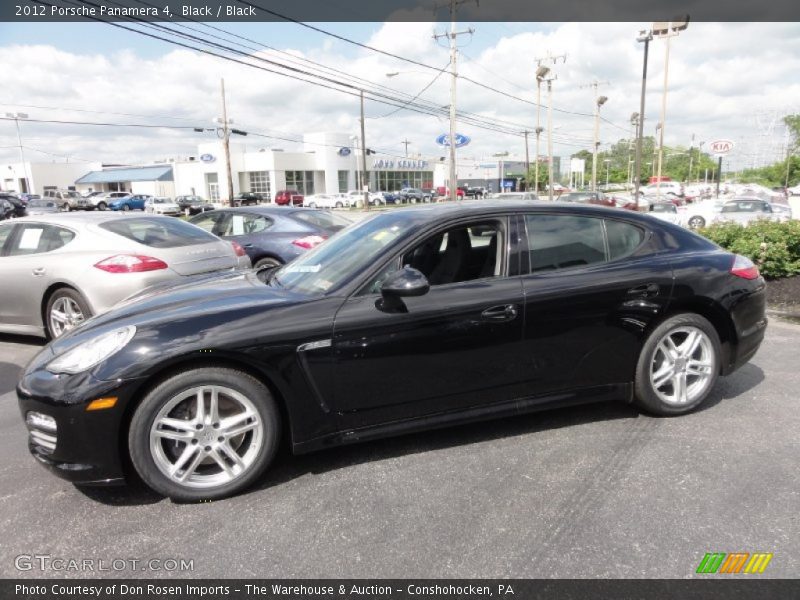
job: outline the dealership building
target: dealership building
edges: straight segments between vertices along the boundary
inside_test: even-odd
[[[252,192],[272,197],[280,190],[295,190],[305,195],[346,192],[361,188],[362,156],[358,138],[346,133],[311,133],[303,136],[302,149],[297,151],[261,147],[252,143],[233,142],[229,144],[233,193]],[[123,191],[160,196],[198,195],[213,200],[225,200],[228,195],[228,179],[223,142],[217,140],[199,145],[194,154],[171,158],[140,166],[104,166],[98,163],[43,163],[27,167],[36,176],[29,179],[33,193],[41,193],[50,187],[82,191]],[[396,191],[406,186],[427,189],[448,185],[448,168],[444,148],[439,156],[402,156],[371,151],[367,143],[367,181],[371,191]],[[525,163],[516,157],[470,158],[463,149],[458,156],[458,183],[486,187],[493,191],[521,189]],[[21,191],[25,181],[18,166],[7,166],[11,175],[3,182],[6,190]]]

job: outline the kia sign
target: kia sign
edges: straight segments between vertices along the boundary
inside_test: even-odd
[[[199,159],[203,162],[210,163],[215,161],[216,159],[214,155],[206,153],[207,154],[202,154]]]
[[[718,156],[723,156],[728,154],[732,150],[734,146],[734,142],[730,140],[717,140],[713,141],[709,144],[710,152]]]
[[[465,146],[469,144],[472,138],[462,134],[456,133],[455,136],[455,147],[457,148]],[[448,147],[450,146],[450,138],[449,134],[442,134],[435,139],[436,143],[441,146]]]

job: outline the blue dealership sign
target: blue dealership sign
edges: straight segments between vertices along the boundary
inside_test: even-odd
[[[471,141],[470,137],[462,134],[456,133],[455,136],[455,147],[457,148],[468,145]],[[450,138],[449,134],[442,134],[435,139],[437,145],[448,147],[450,146]]]
[[[213,162],[217,159],[214,155],[207,153],[200,156],[200,161],[208,163]]]
[[[343,157],[349,156],[351,153],[351,149],[348,147],[342,147],[338,150],[338,154]]]

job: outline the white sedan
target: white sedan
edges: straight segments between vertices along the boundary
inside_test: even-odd
[[[350,206],[349,198],[344,198],[339,195],[323,194],[316,194],[304,197],[303,206],[313,208],[326,208],[331,209],[338,208],[342,208]]]
[[[145,204],[145,212],[147,213],[161,215],[172,215],[176,216],[181,214],[181,210],[178,204],[173,201],[172,199],[163,197],[149,198]]]

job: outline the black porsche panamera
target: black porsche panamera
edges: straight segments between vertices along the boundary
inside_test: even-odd
[[[247,487],[268,467],[282,438],[296,453],[449,424],[584,402],[624,400],[661,416],[689,412],[703,402],[719,376],[731,373],[755,355],[765,333],[765,283],[749,259],[728,253],[694,233],[639,213],[586,205],[494,201],[418,207],[384,212],[343,230],[323,244],[282,268],[218,276],[141,294],[49,344],[29,363],[17,390],[33,456],[58,475],[80,484],[124,483],[128,464],[156,491],[179,500],[217,499]]]

